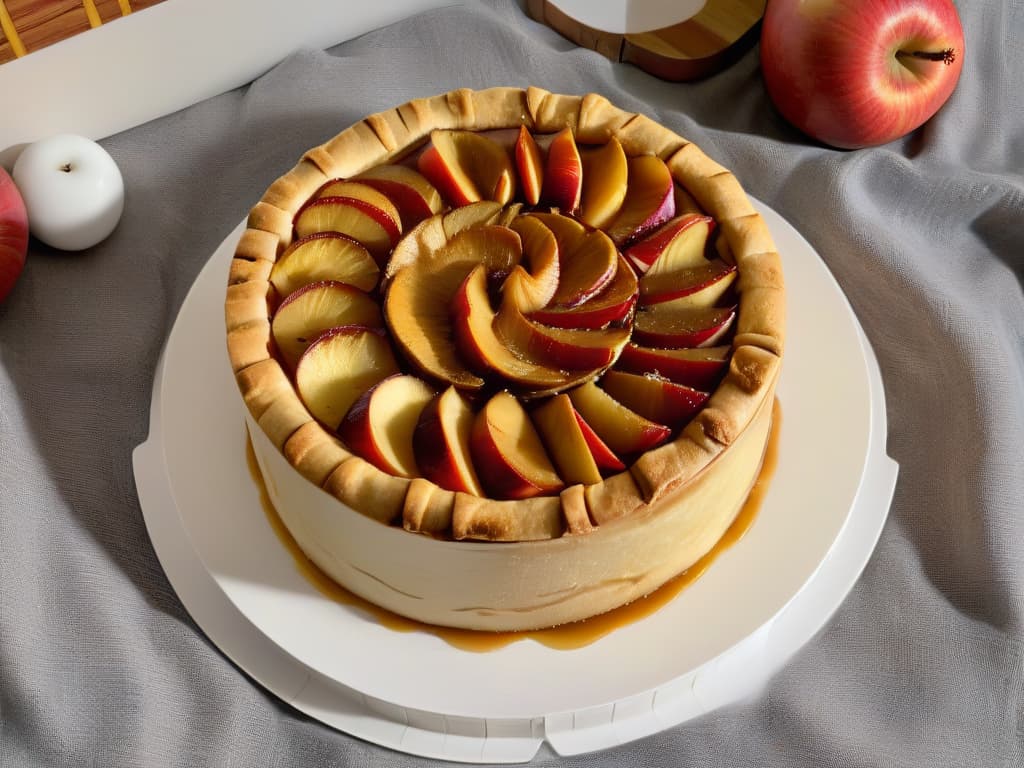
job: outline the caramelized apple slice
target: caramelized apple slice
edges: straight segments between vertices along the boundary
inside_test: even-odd
[[[503,285],[503,292],[511,294],[518,307],[526,314],[548,305],[554,296],[559,284],[560,269],[557,240],[551,230],[535,217],[523,216],[511,221],[511,228],[521,237],[523,256],[520,266],[515,268]]]
[[[371,291],[377,284],[380,270],[376,262],[364,246],[348,237],[335,232],[324,232],[307,236],[292,243],[276,261],[268,278],[282,298],[307,284],[327,280],[333,280],[346,283],[364,291]]]
[[[621,208],[626,197],[628,178],[628,166],[626,156],[619,141],[612,137],[604,146],[581,151],[583,183],[581,197],[580,219],[589,226],[598,229],[604,229],[610,224]]]
[[[591,373],[587,371],[574,373],[546,366],[519,356],[506,347],[494,332],[495,313],[489,302],[486,269],[481,265],[471,271],[453,297],[451,308],[455,344],[460,356],[472,369],[488,375],[500,377],[526,394],[536,394],[556,391],[572,385]]]
[[[554,493],[563,487],[564,483],[557,473],[528,415],[518,400],[507,392],[500,392],[491,398],[475,418],[471,434],[471,441],[473,460],[483,485],[493,498],[506,499],[521,499],[543,494]]]
[[[339,197],[360,200],[384,212],[391,221],[398,223],[401,232],[401,219],[399,211],[390,198],[385,194],[368,184],[350,180],[336,179],[326,182],[313,197],[318,198]]]
[[[544,169],[541,151],[531,133],[522,125],[520,129],[515,144],[515,153],[516,165],[519,175],[520,186],[524,199],[528,205],[535,206],[539,203],[544,173]]]
[[[674,428],[680,427],[689,421],[704,405],[709,397],[709,393],[648,374],[637,374],[611,370],[602,377],[601,385],[605,391],[621,404],[647,419]]]
[[[410,167],[401,165],[380,165],[372,168],[353,178],[355,180],[372,187],[388,197],[398,211],[403,232],[407,232],[422,221],[442,211],[443,205],[440,193],[422,174]]]
[[[620,457],[634,456],[660,444],[669,438],[671,431],[669,427],[651,421],[621,404],[591,380],[568,392],[573,405],[586,422],[608,447]]]
[[[484,494],[472,461],[470,446],[470,438],[475,415],[467,400],[452,386],[433,397],[420,414],[413,436],[413,448],[417,464],[422,475],[444,489],[480,496]]]
[[[554,308],[570,308],[582,304],[603,291],[614,278],[618,260],[618,252],[613,242],[600,230],[588,230],[576,220],[558,214],[538,213],[529,216],[537,219],[551,230],[557,240],[559,259],[559,285],[548,306]]]
[[[706,262],[706,245],[715,221],[707,216],[689,213],[673,219],[645,238],[631,246],[625,253],[639,273],[673,273],[700,266]]]
[[[737,268],[718,259],[714,259],[699,266],[673,272],[651,270],[641,277],[639,283],[641,305],[668,303],[675,307],[709,307],[719,302],[733,283],[737,274]]]
[[[449,241],[461,232],[479,226],[493,224],[501,214],[502,208],[499,204],[492,201],[482,201],[460,208],[453,209],[441,215],[436,215],[423,221],[406,234],[392,252],[385,270],[385,277],[387,281],[402,268],[425,263],[439,250],[445,247]]]
[[[290,294],[278,307],[273,317],[271,328],[276,346],[289,369],[294,370],[299,359],[316,337],[330,328],[348,325],[383,328],[383,321],[379,305],[364,292],[350,285],[336,281],[323,281],[306,285]]]
[[[625,201],[606,231],[617,246],[622,246],[645,235],[673,217],[675,213],[674,183],[668,167],[659,157],[652,155],[640,155],[628,159],[627,197]]]
[[[318,232],[339,232],[364,245],[378,261],[382,260],[398,241],[401,235],[399,223],[383,210],[362,200],[346,197],[326,197],[312,200],[300,209],[295,218],[294,225],[297,236],[302,237]]]
[[[651,373],[677,383],[707,391],[711,390],[721,378],[728,363],[731,347],[727,345],[703,348],[666,349],[642,346],[635,343],[629,343],[624,347],[616,364],[616,369],[634,373]]]
[[[603,462],[607,465],[609,455],[614,462],[614,468],[621,470],[624,466],[588,426],[576,411],[567,395],[560,393],[532,411],[530,415],[562,479],[568,484],[593,484],[601,481],[603,468],[596,459],[593,448],[597,445]]]
[[[441,193],[449,201],[456,206],[463,206],[482,200],[492,200],[504,205],[510,201],[515,191],[512,161],[506,149],[491,139],[476,132],[459,130],[436,130],[431,133],[431,143],[418,159],[419,170]]]
[[[569,370],[600,370],[612,364],[629,338],[629,330],[624,328],[588,329],[570,329],[548,326],[526,319],[507,292],[493,321],[493,328],[496,335],[509,349],[522,358],[537,361],[548,366]]]
[[[420,476],[413,448],[413,435],[421,413],[434,396],[434,390],[421,379],[407,374],[397,374],[384,379],[359,396],[345,415],[338,429],[338,434],[352,451],[383,471],[396,476],[410,478]]]
[[[356,326],[343,326],[325,331],[310,345],[297,364],[295,374],[296,387],[301,398],[312,415],[330,429],[335,430],[356,399],[369,388],[386,377],[400,372],[385,333],[381,329]]]
[[[582,304],[575,307],[565,308],[547,306],[529,314],[531,319],[556,327],[597,329],[612,324],[624,324],[633,309],[638,296],[638,284],[635,274],[623,257],[619,256],[615,274],[611,282],[601,293]]]
[[[710,347],[720,342],[730,330],[736,315],[735,307],[674,307],[670,304],[657,304],[637,310],[634,319],[633,339],[638,343],[652,346],[678,348],[685,347]]]
[[[581,159],[572,130],[566,127],[555,135],[548,148],[544,171],[544,178],[541,197],[545,203],[559,209],[565,215],[575,215],[580,204],[583,181]]]

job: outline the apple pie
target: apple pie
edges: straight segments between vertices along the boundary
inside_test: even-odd
[[[767,441],[784,340],[784,287],[780,259],[767,227],[732,174],[684,138],[647,117],[619,109],[601,95],[558,95],[534,87],[452,91],[369,116],[304,154],[253,206],[230,267],[225,309],[228,353],[242,397],[258,462],[278,513],[302,550],[323,571],[349,590],[395,613],[432,624],[483,630],[523,630],[584,619],[648,594],[705,555],[733,521],[757,477]]]

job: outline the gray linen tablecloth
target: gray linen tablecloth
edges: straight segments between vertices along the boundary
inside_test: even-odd
[[[864,575],[827,626],[755,698],[622,747],[565,760],[542,748],[537,765],[864,766],[1019,766],[1024,764],[1024,475],[1021,444],[1024,437],[1024,88],[1024,2],[959,3],[968,39],[962,80],[941,114],[915,135],[877,149],[842,153],[817,146],[785,124],[765,96],[755,50],[722,74],[696,84],[669,84],[581,49],[526,17],[517,3],[497,1],[434,11],[324,51],[300,51],[249,85],[103,141],[123,170],[128,192],[124,219],[110,240],[78,256],[33,245],[23,277],[0,314],[0,766],[413,766],[429,762],[364,743],[295,712],[247,678],[199,631],[171,588],[149,542],[133,480],[131,452],[146,436],[155,365],[180,305],[202,265],[263,189],[304,152],[370,112],[458,87],[535,84],[562,93],[599,92],[624,108],[644,112],[687,137],[736,172],[748,190],[780,212],[812,243],[842,285],[880,359],[888,408],[890,454],[902,467],[890,517]]]

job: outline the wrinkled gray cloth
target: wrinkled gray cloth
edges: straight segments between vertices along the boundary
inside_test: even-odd
[[[430,762],[364,743],[295,712],[245,677],[198,630],[167,581],[149,540],[134,485],[130,451],[146,437],[155,365],[180,305],[202,265],[259,194],[302,153],[367,114],[452,88],[535,84],[559,93],[599,92],[626,109],[644,112],[682,134],[736,172],[748,190],[791,221],[821,254],[849,297],[880,360],[888,408],[890,454],[902,467],[890,516],[867,570],[831,621],[755,698],[625,746],[567,760],[542,747],[537,765],[882,766],[992,768],[1024,765],[1024,301],[1021,289],[1024,257],[1024,8],[1020,0],[961,4],[968,49],[960,85],[938,117],[913,136],[870,151],[838,152],[815,145],[783,122],[764,94],[756,50],[720,75],[696,84],[669,84],[581,49],[529,19],[516,2],[494,2],[433,11],[321,52],[298,52],[249,85],[103,141],[123,170],[128,192],[124,219],[110,240],[78,256],[33,246],[24,276],[0,313],[0,766],[415,766]]]

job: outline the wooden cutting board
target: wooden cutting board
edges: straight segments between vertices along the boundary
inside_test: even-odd
[[[708,0],[696,16],[680,23],[640,33],[617,33],[596,29],[567,14],[549,0],[527,0],[527,10],[534,19],[549,26],[580,46],[595,50],[614,61],[631,63],[653,75],[670,81],[689,81],[712,75],[735,61],[757,41],[767,0]]]
[[[0,64],[27,55],[32,52],[164,1],[158,0],[0,0]]]

